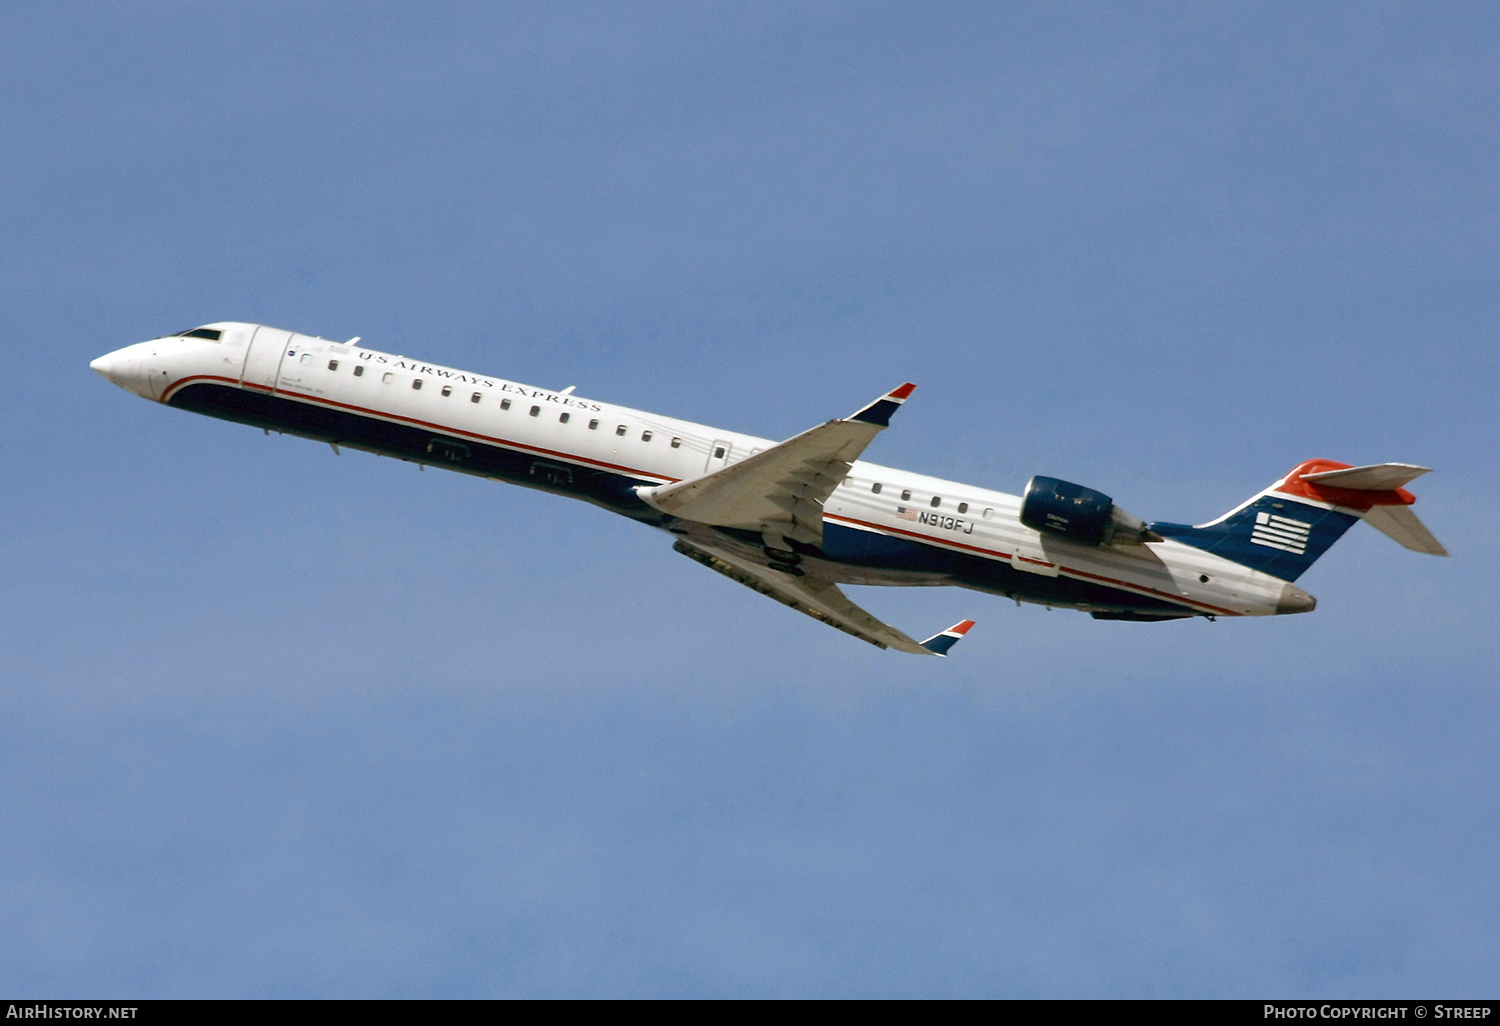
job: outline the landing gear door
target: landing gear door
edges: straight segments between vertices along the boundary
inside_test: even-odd
[[[705,468],[705,473],[711,473],[724,467],[729,459],[732,447],[730,442],[721,440],[715,440],[710,444],[708,459]]]
[[[261,326],[256,329],[246,356],[241,379],[241,386],[258,391],[271,392],[275,389],[281,361],[292,338],[292,333],[284,330]]]

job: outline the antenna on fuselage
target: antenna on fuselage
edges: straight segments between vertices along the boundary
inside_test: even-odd
[[[569,385],[558,393],[560,395],[571,395],[576,387],[575,385]]]
[[[361,339],[361,336],[355,336],[346,342],[345,345],[353,347],[357,346]]]

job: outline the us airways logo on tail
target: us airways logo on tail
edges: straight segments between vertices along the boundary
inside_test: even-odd
[[[1261,511],[1257,513],[1251,536],[1251,543],[1283,550],[1301,555],[1305,553],[1311,527],[1310,523]]]

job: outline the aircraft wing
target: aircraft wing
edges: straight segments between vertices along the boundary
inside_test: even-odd
[[[822,542],[823,502],[841,482],[856,459],[916,387],[907,382],[844,420],[832,420],[725,468],[686,481],[636,490],[643,500],[661,512],[707,525],[748,529],[814,545]]]
[[[944,655],[974,624],[967,620],[921,643],[895,628],[882,622],[849,600],[835,583],[804,574],[790,574],[754,564],[725,551],[679,540],[673,546],[674,550],[752,589],[811,617],[882,649],[891,648],[918,655]]]

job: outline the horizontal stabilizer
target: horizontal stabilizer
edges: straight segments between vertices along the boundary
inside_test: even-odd
[[[1398,463],[1389,463],[1303,474],[1301,479],[1322,485],[1362,491],[1383,491],[1399,488],[1418,477],[1430,472],[1430,468]]]
[[[1375,506],[1363,515],[1364,521],[1410,550],[1426,554],[1449,556],[1448,552],[1408,507],[1404,506]]]
[[[948,652],[976,623],[972,620],[966,620],[921,642],[922,647],[940,656],[945,656]]]

